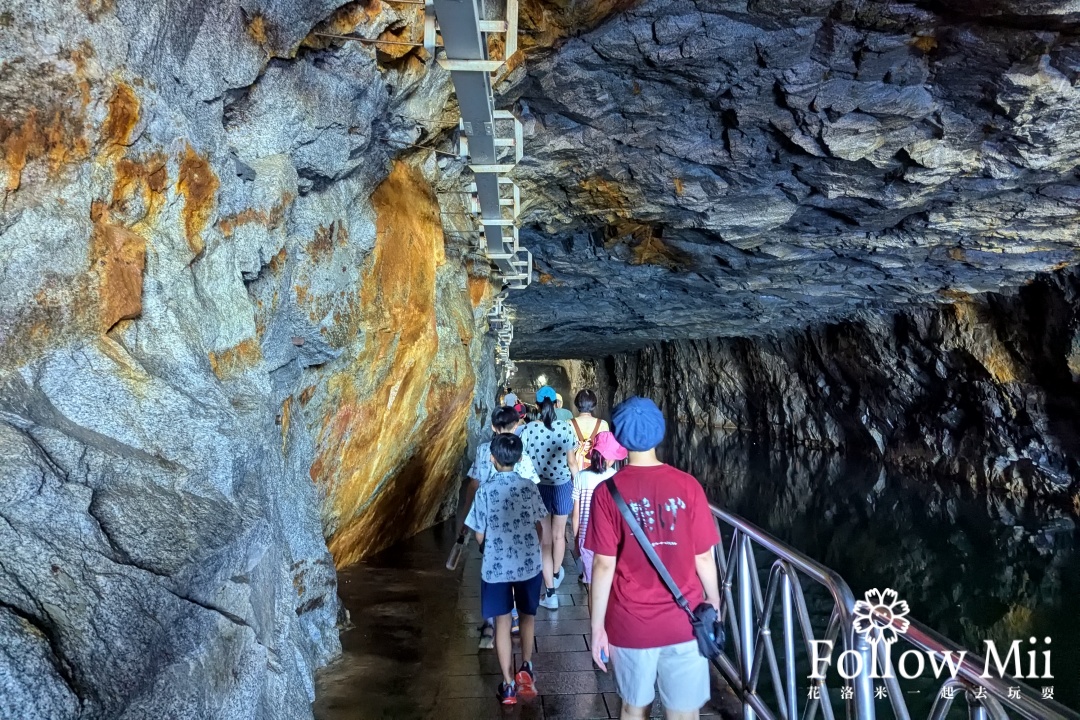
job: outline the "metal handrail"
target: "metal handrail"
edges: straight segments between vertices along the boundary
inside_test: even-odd
[[[888,676],[889,652],[875,653],[869,641],[855,630],[855,596],[841,575],[776,538],[749,521],[711,504],[712,516],[732,529],[726,555],[721,542],[714,550],[722,581],[722,616],[726,619],[734,655],[725,652],[713,663],[742,702],[742,720],[815,720],[819,712],[827,720],[835,718],[825,678],[815,679],[801,711],[796,686],[796,630],[809,652],[816,641],[802,585],[803,577],[825,588],[834,602],[822,640],[842,643],[846,664],[842,697],[847,720],[875,720],[875,657],[879,674]],[[982,677],[979,669],[985,665],[983,659],[967,651],[955,676],[946,677],[927,716],[928,720],[945,720],[955,696],[966,697],[969,720],[1007,720],[1014,716],[1026,720],[1080,720],[1080,715],[1053,701],[1036,699],[1033,689],[1010,678]],[[913,620],[901,641],[941,659],[964,649]],[[912,716],[897,678],[883,678],[893,714],[899,720],[910,720]],[[764,593],[754,552],[755,546],[775,557],[768,573]],[[773,643],[774,609],[779,599],[780,610],[783,668]],[[762,693],[761,674],[769,673],[773,703]],[[1019,697],[1008,691],[1020,687]]]

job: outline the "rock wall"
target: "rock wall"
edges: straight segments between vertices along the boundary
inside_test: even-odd
[[[533,253],[540,281],[514,297],[517,356],[534,359],[599,357],[669,339],[767,336],[849,317],[860,311],[948,301],[950,292],[977,293],[1019,286],[1038,273],[1080,263],[1080,184],[1074,171],[1080,161],[1080,13],[1070,0],[940,0],[914,3],[885,0],[644,0],[631,4],[605,1],[593,5],[623,10],[594,29],[565,39],[551,52],[538,50],[526,73],[504,90],[505,101],[517,101],[529,153],[517,171],[527,226],[521,235]],[[578,1],[558,0],[546,18],[587,17]]]
[[[348,563],[436,520],[454,503],[465,442],[487,424],[484,399],[495,393],[483,307],[492,293],[484,266],[471,271],[466,248],[443,237],[431,181],[438,170],[427,152],[394,160],[424,132],[414,119],[440,115],[452,89],[445,72],[428,69],[415,57],[325,38],[312,30],[377,36],[415,26],[416,6],[257,0],[218,3],[14,2],[0,6],[0,581],[0,719],[308,718],[314,670],[338,652],[335,563]]]
[[[616,356],[610,363],[620,397],[635,393],[653,396],[678,423],[745,430],[814,447],[858,450],[882,456],[887,462],[918,473],[931,471],[961,477],[980,488],[1008,494],[1021,504],[1037,497],[1075,513],[1080,512],[1080,350],[1080,274],[1072,271],[1041,277],[1015,293],[957,297],[951,305],[893,314],[865,314],[849,322],[821,326],[771,339],[726,339],[661,343],[632,354]]]

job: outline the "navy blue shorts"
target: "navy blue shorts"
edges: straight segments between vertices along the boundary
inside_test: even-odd
[[[493,583],[481,582],[481,609],[483,617],[490,618],[510,614],[513,608],[517,607],[519,615],[536,615],[543,583],[543,577],[542,572],[528,580],[515,582]]]
[[[550,515],[569,516],[573,509],[573,482],[567,482],[560,485],[553,485],[539,484],[538,488],[544,504]]]

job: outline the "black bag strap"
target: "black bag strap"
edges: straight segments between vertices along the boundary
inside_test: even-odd
[[[667,588],[672,594],[676,602],[690,617],[692,622],[697,620],[686,599],[657,554],[652,544],[648,539],[639,523],[625,502],[614,481],[614,477],[606,479],[605,483],[617,507],[630,529],[632,533]]]

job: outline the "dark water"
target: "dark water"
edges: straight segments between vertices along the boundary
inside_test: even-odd
[[[663,453],[665,460],[695,475],[705,486],[711,500],[746,518],[843,575],[858,599],[868,588],[894,588],[911,606],[911,616],[982,656],[986,639],[995,639],[1004,652],[1011,640],[1052,637],[1052,681],[1028,681],[1037,690],[1052,684],[1056,701],[1080,710],[1080,546],[1080,538],[1068,514],[1051,508],[1019,507],[1001,500],[978,495],[961,482],[907,478],[870,460],[808,450],[773,447],[745,436],[674,427]],[[929,687],[907,699],[912,710],[928,707],[936,690]],[[879,716],[890,717],[886,700],[879,703]],[[803,695],[808,683],[800,672]]]

